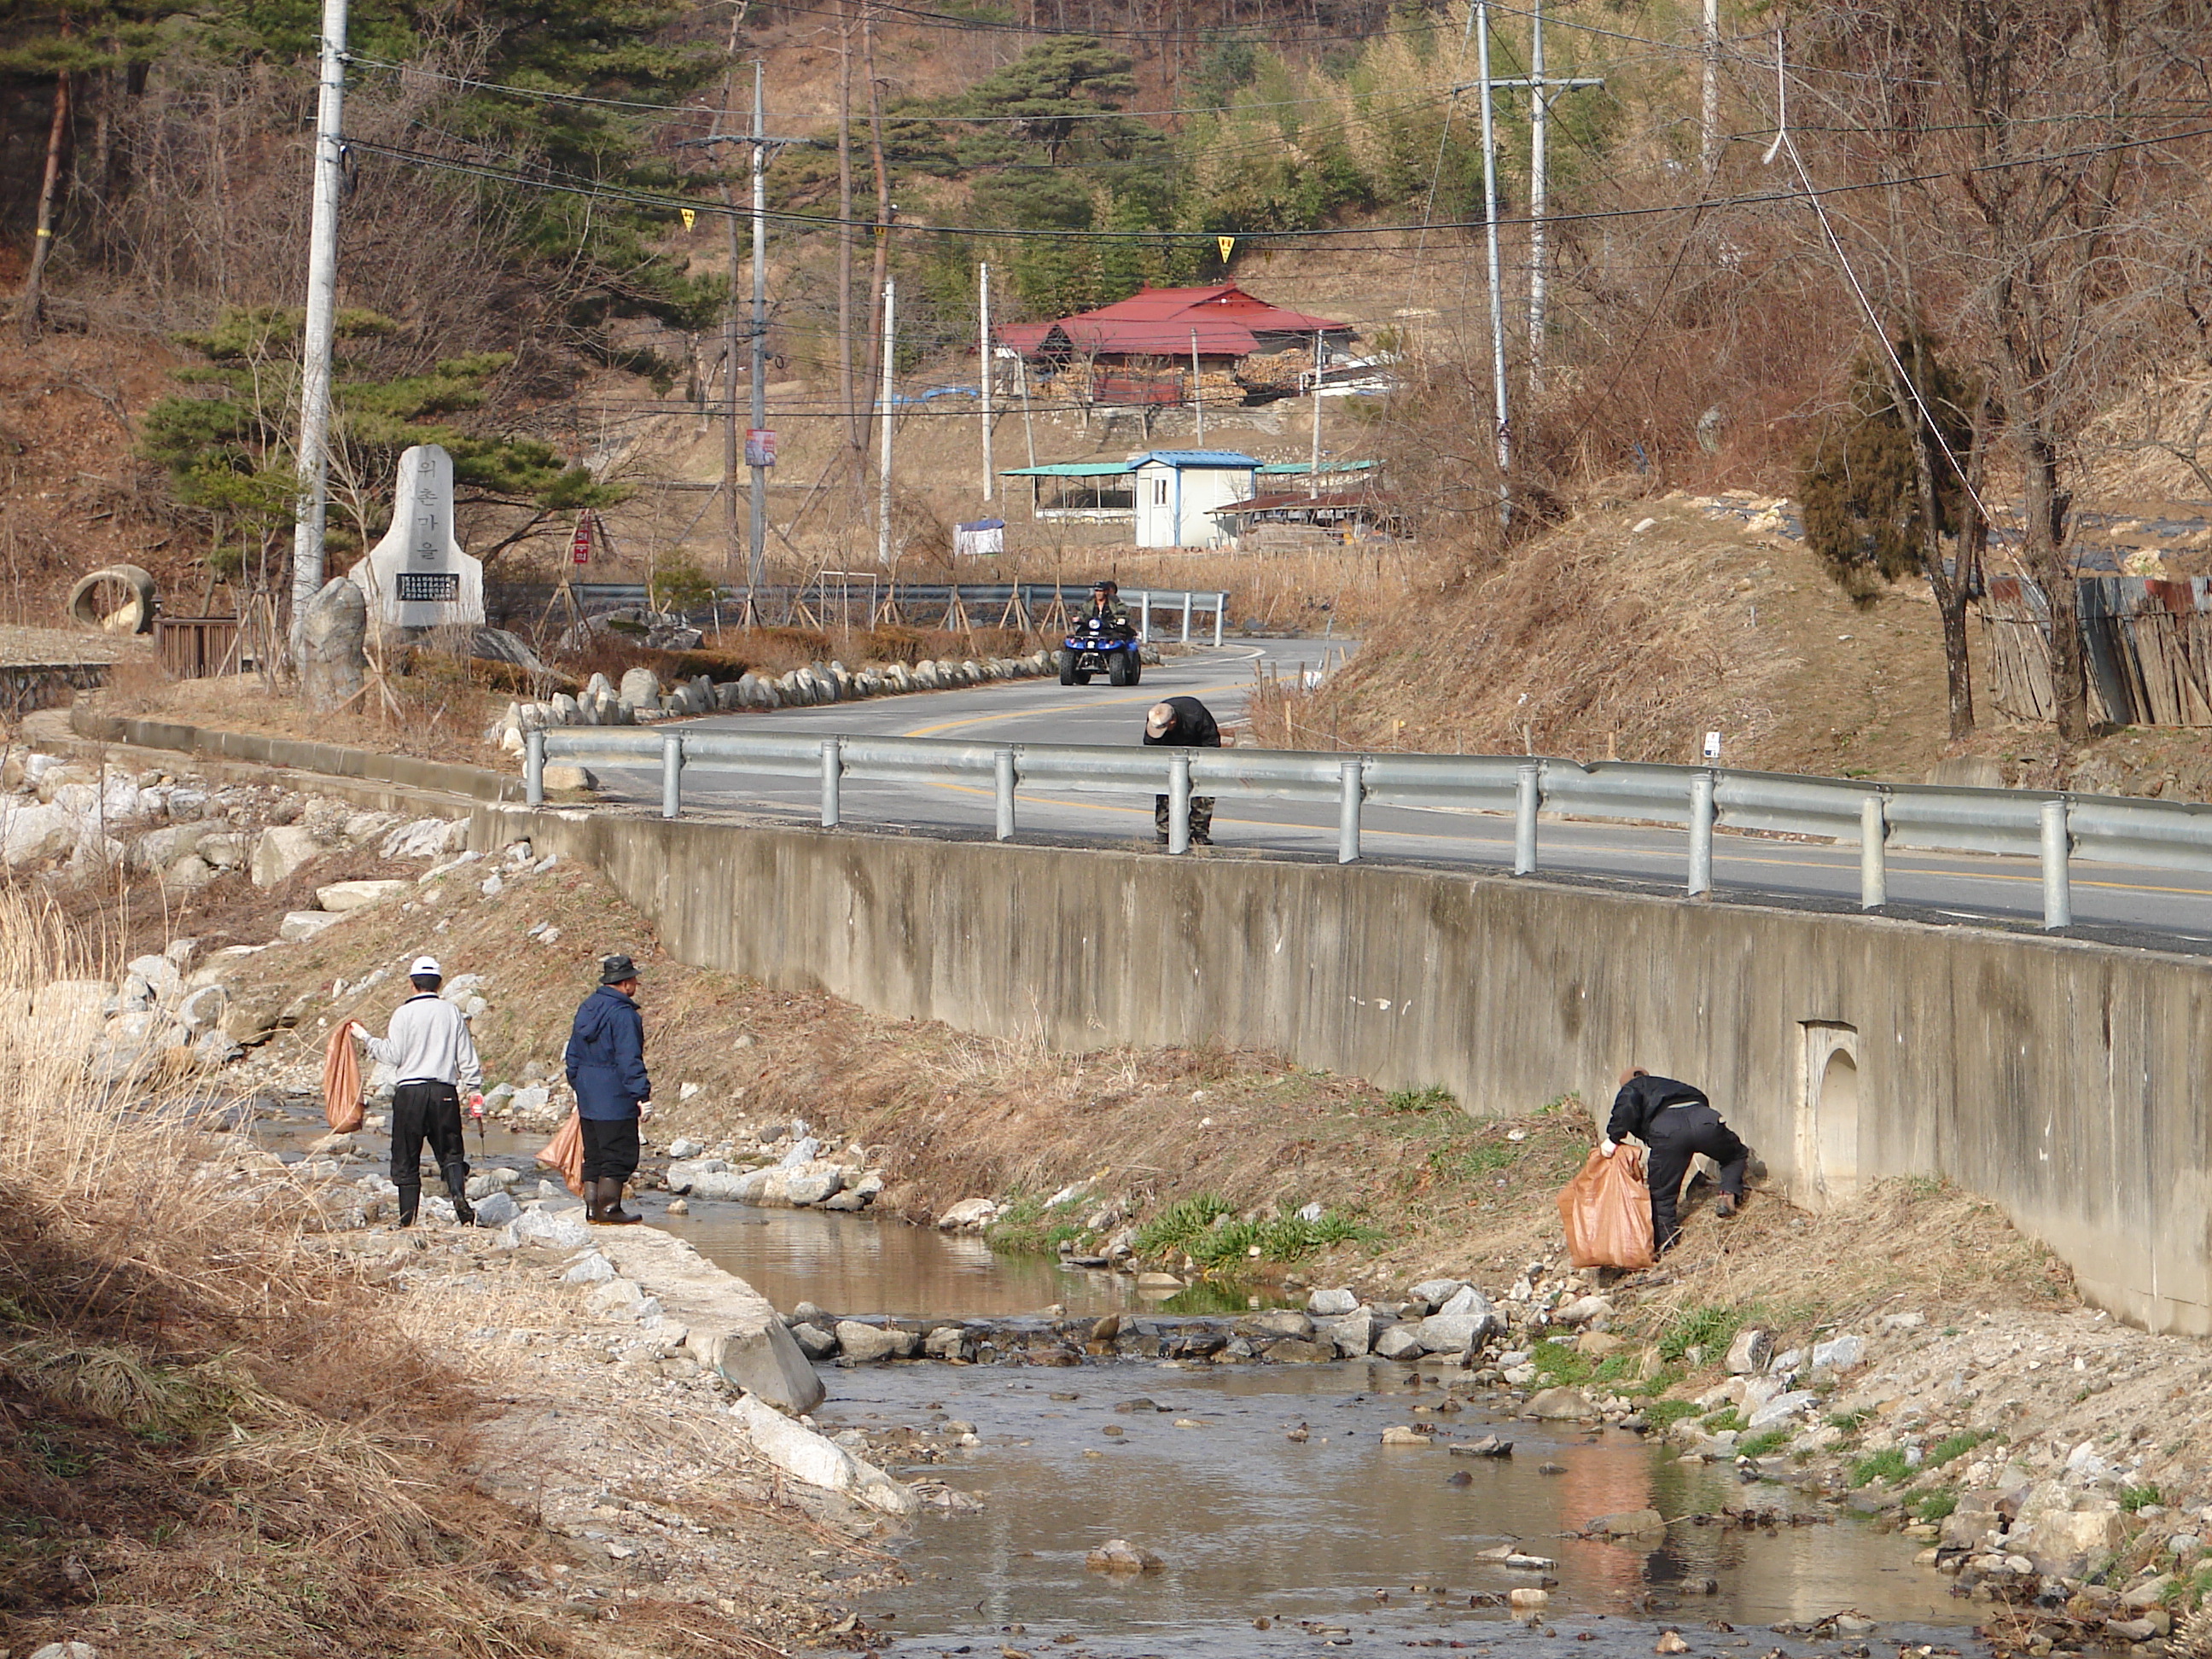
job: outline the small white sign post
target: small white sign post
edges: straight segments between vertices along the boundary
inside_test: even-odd
[[[481,625],[484,620],[482,562],[462,550],[454,537],[453,462],[441,446],[427,445],[408,448],[400,458],[392,526],[376,546],[349,574],[366,592],[371,620],[386,629],[419,630],[452,624]]]

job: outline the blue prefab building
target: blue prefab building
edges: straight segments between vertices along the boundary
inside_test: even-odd
[[[1162,451],[1140,455],[1130,464],[1134,480],[1134,541],[1139,548],[1207,547],[1224,544],[1228,536],[1212,515],[1214,510],[1251,495],[1260,463],[1255,458],[1237,452],[1209,450]]]

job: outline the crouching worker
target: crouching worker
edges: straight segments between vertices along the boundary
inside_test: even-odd
[[[1611,1158],[1620,1140],[1633,1137],[1649,1148],[1647,1178],[1650,1194],[1655,1248],[1663,1253],[1679,1238],[1678,1203],[1680,1190],[1694,1157],[1703,1154],[1719,1166],[1722,1193],[1715,1211],[1723,1219],[1735,1215],[1744,1200],[1748,1149],[1726,1124],[1702,1091],[1686,1083],[1652,1075],[1640,1066],[1623,1073],[1600,1151]]]
[[[410,1227],[416,1218],[421,1192],[420,1151],[427,1140],[451,1198],[457,1220],[466,1225],[475,1218],[465,1193],[470,1173],[465,1157],[459,1091],[467,1090],[471,1106],[481,1106],[482,1071],[467,1020],[459,1009],[439,996],[443,972],[436,959],[424,955],[412,963],[409,977],[416,993],[394,1011],[386,1038],[377,1038],[357,1021],[350,1027],[376,1060],[392,1066],[398,1075],[392,1114],[390,1176],[398,1189],[398,1225]]]
[[[622,1208],[625,1184],[638,1167],[641,1154],[640,1122],[651,1113],[651,1084],[644,1064],[642,1018],[635,1000],[639,975],[629,955],[615,954],[602,958],[599,986],[578,1008],[565,1054],[565,1072],[575,1096],[584,1146],[582,1179],[588,1223],[630,1225],[643,1218]]]

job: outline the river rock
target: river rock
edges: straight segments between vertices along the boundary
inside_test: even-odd
[[[842,1358],[854,1364],[864,1364],[882,1360],[893,1355],[900,1348],[900,1332],[848,1319],[839,1322],[834,1330]]]
[[[586,1307],[601,1317],[635,1322],[661,1311],[660,1304],[631,1280],[617,1278],[599,1285],[586,1297]]]
[[[1790,1390],[1777,1395],[1751,1413],[1747,1421],[1748,1431],[1757,1432],[1790,1421],[1819,1404],[1821,1395],[1811,1390]]]
[[[1812,1352],[1811,1367],[1814,1371],[1828,1370],[1832,1375],[1846,1373],[1860,1367],[1865,1361],[1865,1346],[1863,1339],[1855,1335],[1844,1335],[1827,1341],[1815,1343]]]
[[[1596,1408],[1588,1395],[1580,1388],[1557,1387],[1540,1391],[1531,1397],[1523,1407],[1524,1415],[1547,1419],[1586,1419],[1598,1415]]]
[[[1412,1326],[1399,1324],[1384,1330],[1375,1340],[1372,1351],[1382,1358],[1408,1363],[1419,1358],[1425,1351],[1421,1340]]]
[[[1338,1317],[1315,1320],[1316,1340],[1330,1342],[1340,1355],[1350,1358],[1364,1357],[1374,1345],[1375,1317],[1371,1310],[1362,1308]]]
[[[1585,1529],[1588,1533],[1606,1537],[1632,1536],[1664,1531],[1664,1519],[1656,1510],[1648,1508],[1599,1516],[1592,1520]]]
[[[1568,1301],[1553,1311],[1552,1317],[1554,1323],[1577,1328],[1597,1319],[1608,1317],[1615,1311],[1612,1302],[1602,1295],[1589,1294]]]
[[[1737,1334],[1726,1356],[1725,1369],[1734,1375],[1747,1375],[1764,1370],[1771,1358],[1773,1346],[1771,1334],[1763,1329],[1747,1328]]]
[[[1317,1363],[1334,1360],[1338,1356],[1334,1342],[1324,1342],[1293,1337],[1278,1340],[1267,1349],[1267,1358],[1278,1363]]]
[[[572,1263],[562,1275],[562,1282],[574,1285],[592,1285],[610,1282],[617,1276],[615,1267],[603,1255],[592,1250]]]
[[[1480,1311],[1433,1314],[1419,1321],[1413,1332],[1425,1352],[1464,1357],[1489,1334],[1495,1322],[1495,1316],[1486,1307]]]
[[[809,1170],[791,1171],[786,1175],[783,1184],[785,1197],[791,1205],[802,1207],[821,1203],[839,1192],[843,1185],[843,1171],[837,1165],[818,1163]]]
[[[312,710],[331,711],[358,696],[364,687],[368,665],[365,646],[368,622],[367,597],[363,587],[347,576],[333,577],[311,599],[298,629],[299,679],[302,698]]]
[[[1463,1280],[1439,1278],[1412,1285],[1409,1294],[1413,1299],[1424,1303],[1431,1310],[1438,1309],[1466,1286]]]
[[[341,915],[318,910],[289,912],[281,919],[277,932],[279,939],[293,942],[306,942],[343,919]]]
[[[940,1230],[969,1232],[980,1231],[1000,1214],[1000,1206],[988,1198],[969,1198],[954,1203],[938,1217],[936,1225]]]
[[[46,1644],[30,1654],[30,1659],[101,1659],[100,1651],[88,1643],[74,1640]]]
[[[317,903],[323,911],[342,914],[372,905],[408,891],[414,884],[398,879],[361,879],[325,884],[316,889]]]
[[[832,1332],[818,1324],[802,1322],[790,1328],[794,1340],[810,1359],[822,1359],[834,1356],[838,1351],[838,1340]]]
[[[251,875],[255,886],[266,890],[278,885],[320,854],[321,848],[304,825],[278,825],[264,830],[257,842],[252,856]]]
[[[1335,1316],[1351,1314],[1359,1306],[1358,1299],[1351,1289],[1318,1289],[1312,1291],[1308,1299],[1307,1309],[1309,1313],[1317,1317]]]
[[[2093,1558],[2119,1549],[2125,1539],[2126,1518],[2115,1504],[2112,1508],[2084,1510],[2039,1510],[2025,1513],[2009,1534],[2008,1547],[2025,1554],[2044,1572],[2078,1574]]]
[[[779,1413],[770,1403],[748,1395],[737,1401],[729,1410],[763,1458],[806,1484],[846,1493],[879,1512],[898,1515],[913,1514],[919,1504],[912,1492],[880,1470],[860,1460],[821,1435]]]
[[[519,1241],[555,1249],[578,1249],[591,1242],[592,1236],[580,1208],[556,1209],[541,1207],[525,1211],[514,1223]]]
[[[1468,1314],[1492,1315],[1495,1311],[1488,1298],[1472,1285],[1463,1285],[1436,1310],[1436,1314],[1455,1316]]]
[[[1162,1571],[1165,1565],[1162,1558],[1149,1551],[1136,1547],[1124,1539],[1114,1538],[1107,1540],[1087,1553],[1085,1559],[1086,1567],[1095,1571],[1114,1573],[1150,1573]]]
[[[502,1228],[522,1213],[522,1208],[511,1193],[512,1192],[488,1192],[476,1207],[476,1224],[483,1228]]]
[[[1237,1322],[1240,1332],[1244,1334],[1305,1338],[1310,1335],[1314,1328],[1312,1321],[1304,1315],[1293,1310],[1272,1310],[1255,1314]]]
[[[941,1360],[952,1360],[968,1357],[969,1345],[965,1332],[958,1325],[945,1325],[931,1331],[924,1340],[923,1351],[931,1358]]]

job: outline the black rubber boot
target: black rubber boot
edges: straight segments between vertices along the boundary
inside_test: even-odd
[[[453,1206],[457,1222],[463,1225],[473,1224],[474,1213],[466,1196],[468,1168],[465,1163],[456,1163],[445,1167],[443,1173],[445,1182]]]
[[[419,1205],[421,1189],[419,1184],[408,1185],[403,1184],[398,1187],[397,1225],[402,1228],[410,1227],[416,1220]]]
[[[641,1216],[624,1211],[622,1207],[624,1184],[621,1178],[602,1178],[595,1186],[599,1196],[598,1213],[595,1217],[587,1214],[587,1218],[606,1225],[634,1224],[642,1221]]]

